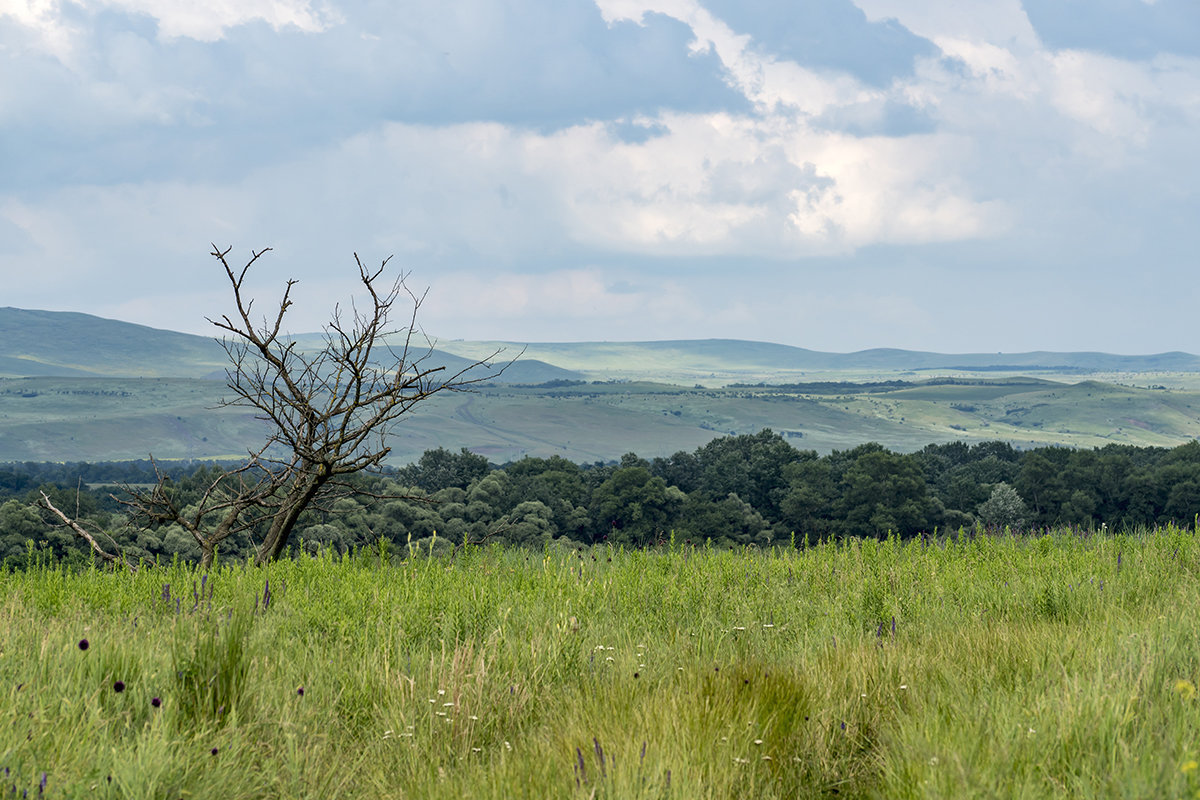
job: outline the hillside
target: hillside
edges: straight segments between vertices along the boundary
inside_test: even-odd
[[[1002,440],[1023,447],[1048,444],[1089,447],[1113,443],[1172,446],[1200,436],[1200,359],[1182,352],[1130,357],[1096,353],[942,354],[883,349],[846,354],[824,353],[776,344],[715,339],[702,341],[520,344],[496,342],[441,341],[429,358],[455,372],[496,351],[517,362],[473,392],[434,397],[405,419],[390,442],[394,463],[408,463],[430,447],[468,448],[498,462],[524,455],[560,455],[575,461],[610,460],[632,451],[648,457],[690,450],[718,436],[773,428],[801,448],[827,452],[872,440],[904,452],[932,442]],[[0,308],[0,460],[113,460],[156,456],[164,458],[236,457],[262,441],[266,429],[244,410],[223,409],[225,353],[214,340],[80,314]],[[296,336],[302,347],[313,347],[317,336]]]
[[[0,307],[0,377],[67,377],[200,378],[224,381],[227,359],[218,339],[152,328],[80,313],[30,310]],[[532,383],[579,378],[573,371],[530,358],[522,359],[502,372],[495,370],[495,381]],[[430,363],[444,365],[448,371],[456,372],[469,366],[474,359],[435,350],[430,355]],[[496,362],[498,366],[521,351],[521,345],[507,346]],[[320,335],[308,334],[295,337],[304,346],[320,346]]]
[[[1104,373],[1200,373],[1200,356],[1179,352],[1144,355],[1119,355],[1090,352],[1055,352],[947,354],[881,348],[849,353],[831,353],[778,344],[724,339],[686,341],[535,343],[445,341],[439,344],[442,349],[466,357],[477,357],[498,348],[525,349],[526,357],[539,359],[596,379],[649,379],[703,382],[707,385],[746,381],[787,382],[816,375],[848,374],[861,378],[909,373],[942,374],[1019,374],[1080,375]]]
[[[214,339],[169,331],[72,312],[39,311],[0,307],[0,376],[10,377],[43,376],[202,377],[211,374],[222,374],[226,361],[224,351]]]

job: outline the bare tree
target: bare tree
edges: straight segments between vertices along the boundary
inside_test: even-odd
[[[338,306],[324,329],[321,348],[306,352],[284,333],[283,322],[292,302],[289,296],[296,280],[288,280],[276,312],[257,326],[251,315],[253,300],[243,295],[246,274],[269,249],[256,252],[242,268],[234,269],[226,258],[231,250],[214,247],[212,254],[220,263],[230,283],[237,313],[209,321],[225,333],[222,342],[231,364],[227,371],[227,384],[233,395],[225,405],[252,408],[273,427],[266,447],[252,457],[251,464],[268,478],[248,486],[248,509],[265,509],[268,526],[255,558],[258,564],[280,556],[299,518],[329,488],[346,486],[339,478],[381,465],[390,452],[385,438],[402,416],[437,393],[460,391],[499,374],[488,369],[498,353],[453,372],[431,361],[433,345],[417,326],[417,314],[425,298],[408,289],[403,272],[389,282],[384,276],[390,257],[376,269],[368,269],[356,253],[354,257],[366,302],[346,310]],[[392,328],[393,309],[403,297],[411,306],[404,326]]]
[[[188,505],[181,505],[176,488],[151,457],[158,482],[149,490],[126,486],[123,496],[112,495],[126,510],[130,527],[137,528],[152,527],[165,524],[178,524],[194,538],[201,551],[201,567],[208,567],[214,562],[218,546],[232,535],[254,530],[270,517],[271,498],[285,484],[286,472],[271,470],[264,459],[265,446],[249,454],[249,460],[238,468],[229,471],[217,470],[215,475],[210,475],[198,500]]]
[[[231,396],[222,401],[223,406],[249,408],[271,428],[265,444],[248,451],[247,461],[238,469],[216,473],[197,501],[182,507],[168,477],[155,465],[157,483],[151,490],[128,488],[122,500],[132,527],[178,524],[192,535],[201,549],[203,565],[211,564],[219,544],[233,534],[266,531],[257,546],[256,564],[279,558],[302,514],[328,498],[358,491],[345,480],[352,474],[381,466],[391,450],[385,439],[400,418],[437,393],[462,391],[499,375],[509,364],[491,367],[499,351],[455,371],[435,362],[433,344],[417,325],[417,314],[426,296],[409,290],[404,272],[391,279],[384,277],[390,258],[371,270],[354,254],[364,300],[346,309],[336,305],[318,346],[307,350],[283,328],[296,280],[288,280],[277,306],[257,324],[252,314],[254,300],[245,294],[247,273],[271,248],[256,252],[238,269],[227,260],[231,249],[214,246],[211,255],[220,263],[232,290],[236,312],[209,321],[223,332],[222,344],[231,364],[225,372]],[[403,325],[393,328],[393,315],[401,301],[410,306]],[[100,549],[89,536],[93,548],[108,560],[117,560]]]

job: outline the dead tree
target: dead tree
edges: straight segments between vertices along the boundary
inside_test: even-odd
[[[198,501],[183,505],[168,476],[154,463],[157,481],[151,490],[126,487],[122,502],[131,528],[176,524],[188,531],[199,545],[203,566],[212,564],[219,544],[234,534],[262,535],[254,560],[260,564],[280,557],[304,511],[321,507],[322,500],[361,492],[345,480],[352,474],[381,466],[390,452],[386,437],[402,416],[438,393],[462,391],[501,374],[511,362],[492,368],[498,352],[453,371],[435,362],[433,344],[416,325],[417,314],[426,295],[413,293],[406,285],[407,274],[385,279],[389,257],[376,269],[368,269],[355,253],[360,285],[367,295],[362,304],[353,303],[348,311],[336,305],[318,346],[307,350],[283,328],[295,280],[288,280],[277,308],[258,325],[252,315],[253,299],[245,296],[245,276],[270,248],[255,252],[244,266],[235,269],[227,260],[231,249],[213,246],[212,256],[220,263],[232,290],[236,311],[209,321],[223,332],[221,343],[231,363],[225,373],[231,395],[222,401],[223,406],[250,408],[271,430],[265,443],[249,450],[246,462],[237,469],[218,472],[204,487]],[[127,563],[122,555],[107,553],[85,529],[46,500],[43,506],[77,531],[106,562]],[[412,303],[404,325],[392,328],[393,312],[401,301]]]
[[[166,524],[178,524],[194,538],[201,551],[200,566],[211,566],[221,543],[234,534],[253,531],[269,518],[271,498],[284,484],[286,473],[270,470],[264,460],[265,447],[249,454],[249,460],[239,468],[228,471],[221,470],[209,480],[198,500],[186,507],[180,504],[170,478],[161,471],[156,461],[151,458],[158,481],[150,490],[125,486],[123,496],[113,496],[126,510],[130,527],[145,528]]]
[[[222,343],[230,361],[226,376],[232,396],[223,401],[226,406],[250,408],[271,427],[266,447],[254,454],[247,466],[265,477],[234,493],[232,502],[246,503],[237,520],[256,519],[267,528],[255,555],[257,564],[277,558],[284,550],[300,516],[326,493],[347,487],[341,478],[381,465],[391,451],[385,438],[402,416],[438,393],[462,391],[503,371],[490,369],[497,353],[453,371],[433,361],[433,345],[417,326],[417,314],[425,298],[408,289],[403,272],[390,281],[384,277],[390,258],[371,270],[354,254],[365,301],[346,310],[336,306],[317,349],[305,350],[284,331],[284,319],[292,303],[290,292],[296,281],[288,280],[276,310],[258,325],[252,316],[253,299],[244,296],[245,276],[269,249],[251,253],[248,263],[236,270],[227,259],[230,249],[213,248],[212,254],[222,266],[232,290],[237,313],[208,320],[224,333]],[[393,311],[401,299],[411,305],[404,326],[393,328]]]

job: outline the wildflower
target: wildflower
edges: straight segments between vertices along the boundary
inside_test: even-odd
[[[90,645],[89,641],[85,637],[78,642],[78,648],[82,651],[86,651]]]
[[[1195,759],[1183,763],[1180,767],[1180,773],[1188,774],[1196,770],[1200,765]]]
[[[755,739],[754,742],[755,745],[762,745],[763,741],[762,739]]]
[[[1176,680],[1174,690],[1183,700],[1190,700],[1194,698],[1196,694],[1196,687],[1191,681],[1184,679]]]
[[[297,695],[302,697],[305,693],[305,690],[303,686],[301,686],[297,688]]]
[[[901,684],[899,688],[902,690],[907,690],[908,688],[907,684]]]
[[[217,755],[219,751],[218,747],[213,747],[210,752],[212,756],[216,756]]]
[[[151,703],[152,707],[156,708],[160,707],[162,702],[160,697],[156,696],[151,698]]]
[[[126,689],[124,681],[118,680],[114,682],[113,687],[114,692],[119,693],[123,692]]]

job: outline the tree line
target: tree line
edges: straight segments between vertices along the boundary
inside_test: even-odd
[[[1170,449],[1113,445],[1091,450],[1046,447],[1022,451],[1002,442],[932,444],[915,453],[898,453],[873,443],[824,455],[797,449],[777,433],[766,429],[758,433],[718,438],[694,451],[647,459],[631,453],[612,463],[578,464],[559,457],[528,457],[498,466],[469,451],[431,450],[408,466],[352,476],[355,485],[303,512],[289,546],[345,551],[366,546],[448,548],[464,542],[492,542],[539,547],[555,542],[582,546],[600,543],[642,548],[666,541],[761,547],[845,537],[904,537],[983,526],[1030,530],[1064,526],[1115,531],[1171,522],[1191,523],[1200,511],[1200,441]],[[206,489],[233,465],[180,463],[166,469],[147,461],[100,464],[10,464],[0,468],[0,559],[16,565],[31,557],[87,560],[87,544],[36,505],[41,491],[135,560],[199,559],[196,540],[177,523],[160,521],[131,526],[117,485],[163,482],[172,502],[184,512],[201,502]],[[222,556],[250,558],[266,531],[250,528],[221,542]]]

